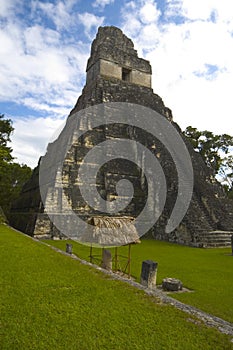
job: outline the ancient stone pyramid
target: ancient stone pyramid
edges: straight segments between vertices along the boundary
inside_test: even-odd
[[[151,89],[151,67],[149,62],[138,57],[132,41],[123,34],[121,30],[115,27],[100,27],[96,37],[92,44],[91,54],[87,64],[86,84],[75,106],[68,117],[66,126],[57,140],[48,146],[47,152],[34,170],[31,178],[25,185],[19,198],[12,207],[10,221],[12,226],[30,235],[38,237],[62,237],[65,232],[60,232],[52,220],[51,215],[62,221],[71,235],[69,229],[72,219],[70,215],[61,215],[57,208],[61,208],[65,214],[67,203],[72,207],[73,212],[85,222],[96,216],[105,215],[86,203],[81,193],[78,173],[83,157],[93,148],[97,147],[103,141],[125,138],[129,140],[135,140],[147,147],[160,164],[166,177],[167,195],[162,214],[156,223],[147,234],[157,239],[197,246],[221,246],[230,244],[230,239],[233,229],[233,206],[231,201],[227,200],[220,185],[213,177],[211,171],[183,136],[179,127],[173,120],[171,110],[165,106],[161,98]],[[122,123],[100,126],[89,130],[78,139],[73,136],[68,147],[66,133],[70,125],[71,118],[88,107],[104,104],[111,115],[111,103],[128,103],[146,107],[158,113],[176,129],[185,143],[191,157],[194,176],[194,183],[191,201],[187,212],[180,224],[171,232],[166,232],[165,228],[176,202],[176,198],[178,194],[178,179],[177,171],[171,156],[160,140],[140,128]],[[123,217],[137,217],[145,205],[148,196],[150,196],[151,206],[155,206],[155,200],[148,191],[148,184],[141,168],[126,159],[113,159],[102,166],[96,179],[98,190],[103,199],[110,202],[117,198],[116,184],[119,180],[126,179],[130,180],[134,188],[133,198],[127,206],[116,214]],[[44,194],[44,200],[42,203],[39,187],[39,173],[42,162],[47,172],[50,183]],[[66,150],[62,167],[56,167],[59,150]],[[78,235],[81,228],[77,227],[77,232],[73,234]]]

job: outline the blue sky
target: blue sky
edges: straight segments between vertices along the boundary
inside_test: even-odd
[[[53,133],[65,119],[76,102],[85,83],[86,62],[89,56],[91,42],[95,37],[98,26],[113,25],[120,27],[133,41],[140,56],[150,60],[153,73],[152,85],[155,93],[161,96],[168,107],[172,109],[174,118],[182,128],[191,125],[201,130],[208,129],[216,133],[226,133],[233,134],[232,107],[233,61],[233,0],[131,0],[91,0],[87,1],[73,0],[0,0],[0,112],[13,119],[15,130],[12,140],[13,153],[19,162],[35,166],[40,155],[44,153],[49,139]]]

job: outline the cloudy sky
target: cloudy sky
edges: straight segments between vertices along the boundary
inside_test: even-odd
[[[224,133],[233,134],[232,96],[233,72],[233,0],[225,0],[94,0],[0,0],[0,112],[13,120],[15,130],[12,140],[13,153],[18,162],[27,164],[33,167],[37,164],[38,159],[45,151],[47,143],[53,133],[65,119],[74,105],[85,83],[85,70],[91,43],[95,37],[98,26],[111,25],[118,26],[133,40],[140,56],[151,61],[153,73],[153,91],[161,96],[168,107],[172,109],[174,118],[182,128],[191,125],[201,130],[207,129],[216,133]]]

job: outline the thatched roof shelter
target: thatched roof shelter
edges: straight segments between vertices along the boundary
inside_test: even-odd
[[[88,220],[89,225],[88,229],[85,233],[83,241],[87,243],[102,246],[115,246],[126,245],[132,243],[139,243],[140,239],[134,224],[134,218],[124,216],[120,217],[100,216],[94,216]]]

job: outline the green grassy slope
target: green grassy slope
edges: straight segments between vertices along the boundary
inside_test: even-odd
[[[139,282],[141,270],[141,265],[143,260],[150,259],[158,262],[158,284],[162,284],[162,279],[166,277],[172,277],[180,279],[186,287],[194,291],[194,293],[185,293],[173,296],[183,302],[190,304],[210,313],[229,321],[233,323],[233,258],[230,248],[204,249],[200,249],[152,240],[142,240],[141,244],[132,246],[131,252],[132,260],[131,273]],[[89,260],[90,251],[88,247],[81,245],[76,242],[72,242],[73,246],[73,252],[82,258]],[[48,243],[56,246],[65,251],[66,241],[48,241]],[[119,254],[127,256],[127,247],[120,247]],[[101,249],[95,249],[94,254],[101,254]],[[114,257],[114,249],[112,253]]]
[[[1,350],[58,349],[78,350],[93,349],[152,349],[206,349],[232,349],[233,345],[228,337],[204,326],[187,315],[169,306],[165,306],[160,304],[140,291],[121,282],[113,280],[90,267],[82,265],[77,261],[57,253],[46,246],[32,240],[4,226],[0,226],[0,253],[1,263],[0,267],[1,305],[1,342],[0,346]]]

